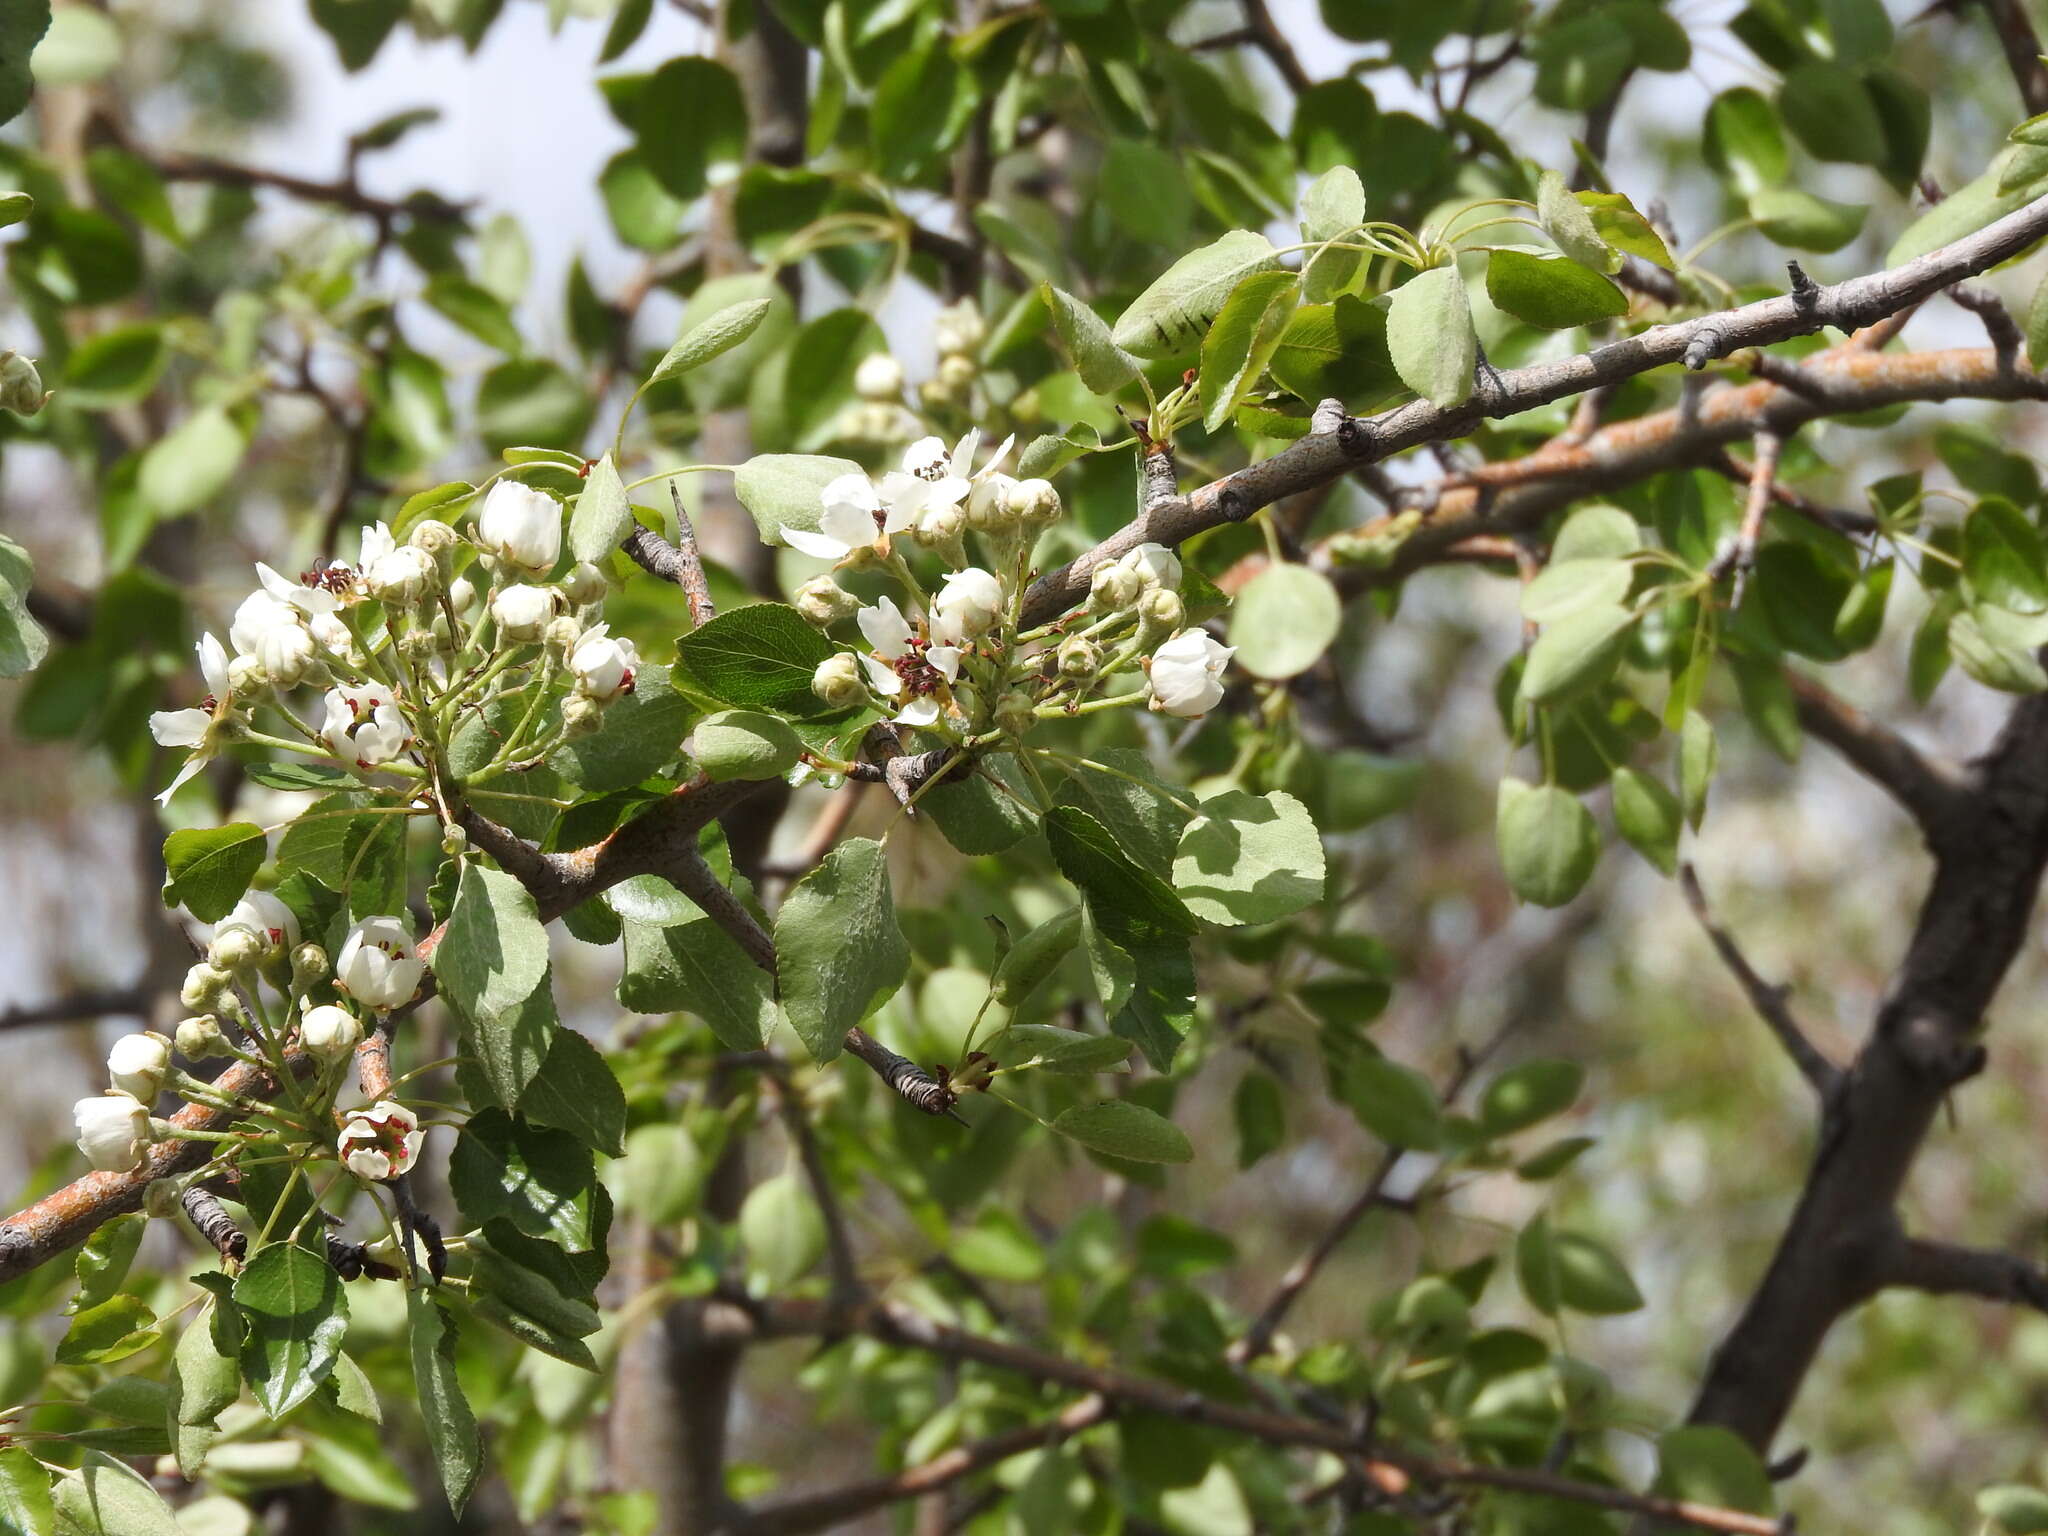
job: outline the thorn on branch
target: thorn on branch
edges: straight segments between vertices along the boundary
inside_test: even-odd
[[[1787,262],[1791,296],[1795,304],[1802,313],[1810,313],[1820,301],[1821,289],[1795,259]]]
[[[650,529],[637,524],[620,543],[625,553],[653,576],[679,587],[684,593],[693,624],[700,627],[715,616],[715,607],[691,522],[684,507],[677,484],[672,480],[669,487],[677,525],[677,543],[673,545]]]
[[[1724,324],[1719,317],[1712,317],[1701,322],[1687,343],[1682,359],[1683,366],[1689,371],[1698,372],[1721,353],[1724,341]]]
[[[1842,1080],[1842,1071],[1813,1045],[1788,1006],[1789,987],[1765,981],[1750,964],[1728,932],[1714,920],[1693,866],[1689,862],[1680,867],[1679,884],[1685,899],[1719,955],[1796,1067],[1825,1105],[1830,1103]]]
[[[1906,1239],[1896,1249],[1882,1283],[1890,1286],[1920,1290],[1932,1294],[1964,1295],[2025,1306],[2048,1313],[2048,1272],[2014,1254],[1926,1240]]]

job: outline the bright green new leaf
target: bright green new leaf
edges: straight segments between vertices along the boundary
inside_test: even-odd
[[[1366,218],[1366,198],[1360,177],[1350,164],[1334,164],[1304,191],[1301,202],[1301,230],[1304,240],[1315,242],[1335,241],[1358,229]],[[1363,254],[1356,250],[1328,248],[1310,253],[1302,271],[1302,295],[1313,304],[1327,303],[1349,285]]]
[[[1867,205],[1835,202],[1798,188],[1763,187],[1750,195],[1749,211],[1763,233],[1776,243],[1796,249],[1827,253],[1847,245],[1859,235],[1870,210]]]
[[[1610,1251],[1589,1236],[1553,1227],[1547,1215],[1540,1215],[1523,1228],[1516,1242],[1517,1275],[1525,1295],[1533,1306],[1550,1316],[1567,1309],[1594,1315],[1620,1315],[1640,1309],[1644,1300],[1624,1266]]]
[[[1276,791],[1260,796],[1233,790],[1203,801],[1200,814],[1181,836],[1173,874],[1174,887],[1195,917],[1223,926],[1272,922],[1310,905],[1322,896],[1324,860],[1320,838],[1306,808],[1291,795]]]
[[[26,1451],[16,1446],[0,1447],[0,1530],[11,1536],[52,1536],[55,1520],[49,1473]]]
[[[1636,616],[1620,604],[1579,607],[1545,627],[1530,651],[1521,686],[1522,697],[1531,703],[1550,704],[1605,681],[1614,672]]]
[[[748,1194],[738,1215],[738,1232],[746,1251],[749,1271],[764,1292],[776,1294],[802,1277],[823,1255],[827,1241],[824,1219],[811,1192],[797,1173],[786,1171],[759,1182]]]
[[[1502,246],[1488,254],[1486,292],[1497,308],[1530,324],[1549,329],[1567,329],[1626,314],[1628,298],[1608,278],[1564,255]]]
[[[196,411],[143,452],[137,485],[139,494],[161,519],[177,517],[198,510],[227,488],[241,464],[246,446],[242,432],[224,406],[207,406]]]
[[[274,1242],[257,1251],[234,1284],[233,1297],[244,1323],[240,1356],[243,1374],[264,1411],[273,1419],[280,1418],[312,1394],[333,1371],[347,1326],[348,1306],[338,1274],[325,1259],[294,1243]]]
[[[262,828],[252,823],[238,822],[219,827],[181,829],[166,839],[163,850],[167,877],[163,892],[166,905],[182,905],[201,921],[215,922],[227,915],[241,897],[267,854],[267,840]]]
[[[0,679],[22,676],[40,665],[48,654],[49,640],[44,630],[28,611],[27,598],[33,582],[33,564],[23,547],[0,534]]]
[[[1626,597],[1634,581],[1634,567],[1624,559],[1600,558],[1553,561],[1523,588],[1520,603],[1521,615],[1532,623],[1549,624],[1586,608],[1618,606]]]
[[[757,455],[741,466],[734,477],[734,495],[753,516],[765,542],[783,544],[780,531],[785,526],[809,532],[817,531],[824,487],[841,476],[862,473],[860,465],[850,460],[824,455],[794,454]]]
[[[1115,343],[1108,325],[1088,305],[1048,282],[1039,286],[1061,343],[1086,389],[1098,395],[1111,396],[1138,374],[1138,360]]]
[[[746,341],[760,326],[772,308],[772,300],[762,297],[737,303],[720,310],[687,330],[671,347],[648,376],[645,388],[695,369]]]
[[[909,967],[909,948],[897,924],[885,851],[879,842],[858,838],[842,842],[792,889],[775,919],[775,943],[783,1006],[814,1060],[827,1062],[840,1052],[846,1031],[862,1023],[900,987]]]
[[[1601,850],[1598,829],[1591,815],[1577,797],[1554,785],[1534,786],[1509,777],[1500,784],[1497,820],[1497,841],[1508,882],[1519,898],[1540,906],[1559,907],[1574,897],[1590,876]]]
[[[1600,239],[1617,251],[1631,254],[1667,270],[1676,270],[1676,263],[1662,237],[1625,195],[1579,190],[1572,195],[1585,208]]]
[[[1335,640],[1342,622],[1342,602],[1328,578],[1304,565],[1275,562],[1261,571],[1239,592],[1231,613],[1227,637],[1237,653],[1234,661],[1255,676],[1275,680],[1295,676],[1314,664]]]
[[[60,1475],[52,1489],[56,1529],[65,1536],[185,1536],[184,1529],[168,1505],[145,1478],[122,1461],[102,1451],[89,1448],[77,1470]]]
[[[1574,195],[1560,174],[1553,170],[1545,170],[1539,177],[1537,201],[1538,219],[1545,231],[1567,258],[1598,273],[1610,273],[1620,269],[1621,253],[1609,247],[1599,234],[1589,210]]]
[[[1625,840],[1665,875],[1675,874],[1677,867],[1677,846],[1683,818],[1678,800],[1662,782],[1629,766],[1616,769],[1612,777],[1613,806],[1617,828]]]
[[[2001,496],[1985,496],[1972,511],[1963,525],[1963,571],[1977,599],[2022,614],[2039,614],[2048,610],[2048,546],[2031,520],[2009,500]]]
[[[1947,627],[1948,651],[1970,676],[1994,689],[2019,694],[2048,690],[2048,676],[2035,653],[2045,637],[2033,632],[2033,624],[2019,622],[2008,610],[1979,606],[1956,614]]]
[[[1737,191],[1748,196],[1783,182],[1789,171],[1790,157],[1775,109],[1766,97],[1750,87],[1738,87],[1721,93],[1709,106],[1703,143],[1706,162],[1718,173],[1733,180]]]
[[[474,861],[465,863],[442,939],[431,959],[440,990],[464,1021],[466,1039],[501,1103],[514,1106],[545,1060],[557,1028],[549,976],[548,941],[531,894],[513,877]]]
[[[1480,1123],[1491,1136],[1511,1135],[1569,1109],[1579,1096],[1584,1082],[1584,1070],[1578,1064],[1564,1060],[1540,1059],[1522,1063],[1496,1076],[1481,1096]]]
[[[1122,313],[1112,331],[1114,344],[1141,359],[1177,356],[1196,350],[1206,330],[1238,283],[1250,273],[1275,269],[1280,265],[1269,240],[1260,234],[1240,228],[1177,260]]]
[[[711,781],[778,779],[795,766],[804,746],[795,733],[782,718],[756,711],[726,710],[705,717],[696,724],[691,737],[693,758]]]
[[[1447,408],[1461,404],[1471,393],[1478,346],[1463,278],[1455,266],[1442,266],[1420,273],[1394,291],[1387,321],[1387,339],[1392,365],[1405,385],[1437,406]]]
[[[624,485],[609,452],[590,468],[569,520],[569,544],[576,560],[596,563],[606,558],[636,525]]]
[[[1143,1106],[1121,1099],[1072,1106],[1059,1114],[1050,1124],[1052,1130],[1097,1152],[1130,1161],[1152,1163],[1184,1163],[1193,1160],[1193,1147],[1186,1134],[1170,1121]]]
[[[1718,741],[1711,723],[1695,710],[1687,710],[1680,732],[1680,799],[1687,823],[1697,830],[1704,816],[1709,788],[1718,766]]]

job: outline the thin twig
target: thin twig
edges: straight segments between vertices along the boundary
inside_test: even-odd
[[[1976,315],[1983,326],[2003,370],[2012,368],[2024,345],[2023,333],[2001,297],[1990,289],[1971,283],[1957,283],[1947,290],[1948,296],[1961,307]]]
[[[1754,438],[1747,493],[1741,524],[1733,543],[1717,555],[1707,571],[1710,579],[1717,581],[1732,571],[1735,579],[1730,608],[1740,606],[1748,576],[1755,566],[1765,514],[1772,502],[1782,442],[1775,432],[1761,431]]]
[[[1693,865],[1688,862],[1680,867],[1679,884],[1686,901],[1720,957],[1795,1066],[1825,1104],[1841,1082],[1842,1070],[1814,1045],[1788,1006],[1789,987],[1767,982],[1752,967],[1728,931],[1713,918]]]
[[[149,993],[138,987],[80,992],[48,1000],[40,1004],[14,1005],[0,1011],[0,1031],[50,1024],[92,1021],[112,1015],[147,1016],[153,999]]]
[[[1931,843],[1939,844],[1968,813],[1975,788],[1970,769],[1948,758],[1924,753],[1889,726],[1851,704],[1805,674],[1787,668],[1783,675],[1792,692],[1801,728],[1824,741],[1862,773],[1887,790],[1914,817]]]
[[[678,586],[684,593],[694,627],[704,625],[715,615],[715,607],[693,528],[675,482],[670,481],[670,491],[677,522],[677,543],[672,545],[652,530],[636,524],[620,545],[633,561],[658,578]]]
[[[1936,1294],[1963,1295],[2024,1305],[2048,1313],[2048,1272],[2014,1254],[1918,1239],[1905,1239],[1895,1252],[1885,1274],[1884,1284]]]

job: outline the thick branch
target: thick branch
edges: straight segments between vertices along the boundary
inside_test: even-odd
[[[1884,1278],[1884,1285],[1944,1295],[1962,1295],[2022,1305],[2048,1313],[2048,1272],[2014,1254],[1918,1239],[1903,1239]]]
[[[1888,791],[1915,819],[1931,842],[1941,839],[1956,822],[1968,814],[1973,786],[1967,770],[1946,758],[1926,756],[1892,728],[1845,701],[1813,679],[1789,669],[1783,674],[1792,691],[1801,728],[1827,743],[1860,772]]]
[[[1688,862],[1680,870],[1680,886],[1686,900],[1725,965],[1733,974],[1753,1006],[1803,1076],[1825,1104],[1840,1083],[1841,1071],[1809,1039],[1788,1005],[1789,987],[1766,982],[1752,967],[1728,931],[1716,921],[1708,907],[1693,866]]]

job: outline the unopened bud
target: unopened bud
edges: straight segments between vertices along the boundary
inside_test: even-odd
[[[1115,565],[1104,565],[1095,571],[1090,588],[1090,607],[1099,612],[1118,612],[1126,609],[1136,602],[1141,590],[1141,582],[1136,573]]]
[[[941,309],[934,318],[933,331],[936,350],[942,358],[978,352],[986,336],[986,324],[974,299],[967,296]]]
[[[254,656],[238,655],[229,661],[228,676],[231,693],[240,696],[256,693],[268,686],[268,678],[260,662]]]
[[[580,561],[572,567],[563,580],[563,587],[571,604],[578,607],[595,604],[603,600],[608,590],[608,584],[602,571],[589,561]]]
[[[1067,639],[1059,646],[1056,657],[1057,669],[1062,676],[1072,679],[1082,680],[1094,677],[1100,669],[1102,662],[1101,648],[1078,635]]]
[[[895,402],[900,400],[905,381],[901,365],[889,353],[874,353],[863,359],[856,371],[853,387],[862,400],[873,402]]]
[[[196,1011],[212,1011],[229,991],[232,980],[227,973],[206,962],[201,962],[189,968],[181,987],[180,998],[183,1005]]]
[[[562,704],[562,722],[565,735],[572,738],[593,734],[602,726],[603,703],[582,693],[572,693]]]
[[[452,526],[440,520],[430,518],[421,522],[411,531],[408,541],[411,546],[433,556],[438,557],[454,549],[461,541],[460,536]]]
[[[1035,704],[1030,695],[1014,690],[1002,695],[997,701],[994,712],[994,721],[998,728],[1007,734],[1022,735],[1036,723]]]
[[[236,972],[251,968],[261,962],[266,947],[262,939],[247,928],[237,926],[226,928],[215,936],[209,945],[207,956],[211,966],[225,972]]]
[[[551,620],[545,628],[543,638],[549,646],[566,653],[575,647],[583,632],[581,621],[572,616],[564,615]]]
[[[813,693],[834,709],[850,707],[866,700],[866,691],[858,664],[850,653],[839,652],[820,663],[814,672],[811,684]]]
[[[438,653],[441,647],[431,628],[425,629],[413,628],[400,637],[400,648],[403,655],[416,663],[424,663]]]
[[[467,852],[470,840],[465,829],[459,825],[449,824],[444,828],[441,843],[442,852],[450,858],[458,858]]]
[[[224,1036],[217,1019],[210,1013],[187,1018],[177,1025],[174,1034],[174,1045],[179,1054],[192,1061],[205,1060],[223,1052]]]
[[[478,594],[474,583],[466,577],[457,577],[449,583],[447,594],[450,605],[457,614],[467,613],[477,602]]]
[[[154,1179],[146,1186],[143,1205],[144,1212],[148,1217],[156,1219],[169,1219],[176,1216],[181,1208],[181,1191],[178,1181],[171,1179]]]
[[[1141,631],[1147,633],[1167,634],[1177,630],[1182,626],[1185,616],[1185,605],[1178,593],[1163,587],[1147,591],[1139,602],[1138,609]]]
[[[1044,527],[1058,521],[1062,511],[1061,500],[1057,490],[1045,479],[1036,477],[1018,482],[1010,496],[1010,503],[1027,526]]]
[[[921,403],[929,410],[943,409],[950,404],[950,393],[937,378],[924,381],[917,389]]]
[[[51,397],[44,389],[34,361],[14,351],[0,352],[0,407],[21,415],[35,415]]]
[[[292,981],[295,990],[303,991],[325,980],[331,973],[328,954],[323,947],[308,941],[296,947],[292,955]]]
[[[1015,517],[1009,497],[1018,482],[1006,474],[997,472],[985,475],[974,484],[966,503],[966,520],[969,527],[979,532],[989,533],[1007,529]]]
[[[859,599],[838,586],[829,576],[821,575],[804,583],[795,594],[794,606],[801,617],[814,626],[823,628],[852,616],[862,606]]]
[[[941,359],[936,372],[937,382],[951,395],[957,396],[970,387],[980,372],[979,366],[972,357],[965,355],[951,355]]]

